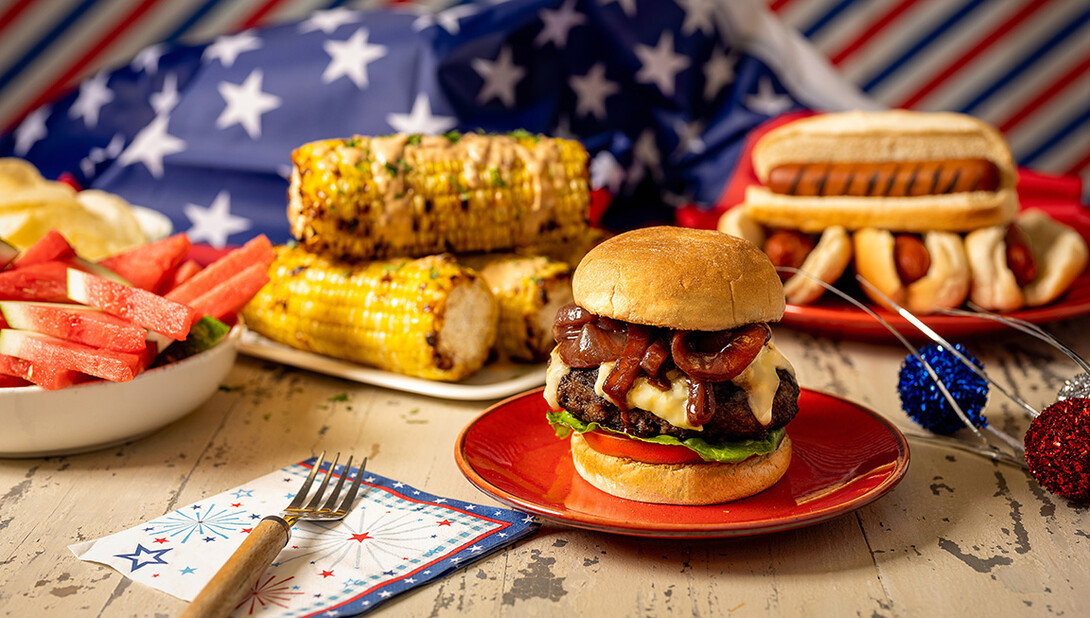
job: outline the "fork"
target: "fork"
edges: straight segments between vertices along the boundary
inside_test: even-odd
[[[257,579],[270,565],[289,540],[292,526],[299,520],[312,521],[335,521],[344,518],[356,498],[367,462],[365,457],[343,500],[337,506],[337,500],[351,468],[353,457],[350,457],[326,502],[320,504],[340,457],[338,452],[310,502],[303,506],[326,455],[323,450],[292,501],[280,514],[267,516],[259,523],[182,614],[182,618],[226,616],[238,605]]]

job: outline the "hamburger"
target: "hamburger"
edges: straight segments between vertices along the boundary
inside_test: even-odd
[[[570,435],[572,459],[577,473],[590,484],[610,494],[642,502],[689,505],[713,504],[751,496],[775,484],[785,474],[791,459],[791,443],[785,428],[797,412],[799,391],[792,366],[773,344],[768,323],[781,319],[785,304],[782,283],[768,257],[751,242],[716,231],[654,226],[621,234],[598,245],[581,260],[573,276],[573,303],[559,309],[554,324],[555,347],[550,356],[544,395],[550,409],[547,416],[560,436]]]

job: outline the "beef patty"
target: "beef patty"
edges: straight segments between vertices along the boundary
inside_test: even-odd
[[[595,422],[607,428],[645,438],[666,434],[682,439],[698,437],[712,443],[753,438],[761,439],[767,436],[768,430],[785,426],[798,412],[799,388],[793,376],[785,370],[777,370],[780,382],[772,407],[772,420],[768,427],[761,425],[751,411],[745,391],[729,381],[712,383],[715,401],[715,411],[710,421],[704,425],[701,432],[676,427],[650,412],[637,408],[628,410],[628,425],[623,425],[621,412],[612,402],[596,393],[594,387],[599,368],[580,369],[574,368],[559,381],[557,397],[559,404],[570,413],[584,422]]]

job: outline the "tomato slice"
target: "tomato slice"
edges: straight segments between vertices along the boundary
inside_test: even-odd
[[[659,444],[629,438],[621,435],[599,431],[591,431],[580,434],[591,448],[603,454],[627,458],[646,463],[657,464],[677,464],[700,463],[706,462],[696,452],[684,446]]]

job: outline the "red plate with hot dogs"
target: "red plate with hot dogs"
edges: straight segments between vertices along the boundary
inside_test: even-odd
[[[1054,177],[1015,167],[1003,137],[989,125],[961,114],[898,112],[794,113],[772,120],[751,134],[735,171],[714,213],[679,212],[680,224],[718,229],[747,238],[762,247],[776,265],[801,269],[807,274],[785,275],[785,325],[830,336],[893,339],[891,333],[868,313],[825,291],[818,279],[860,299],[907,337],[923,338],[908,321],[884,307],[886,297],[906,307],[943,336],[969,336],[1008,328],[989,318],[943,315],[941,310],[973,305],[1038,324],[1090,313],[1090,275],[1086,274],[1090,216],[1080,202],[1080,179]],[[871,289],[856,282],[856,274],[874,285]]]

